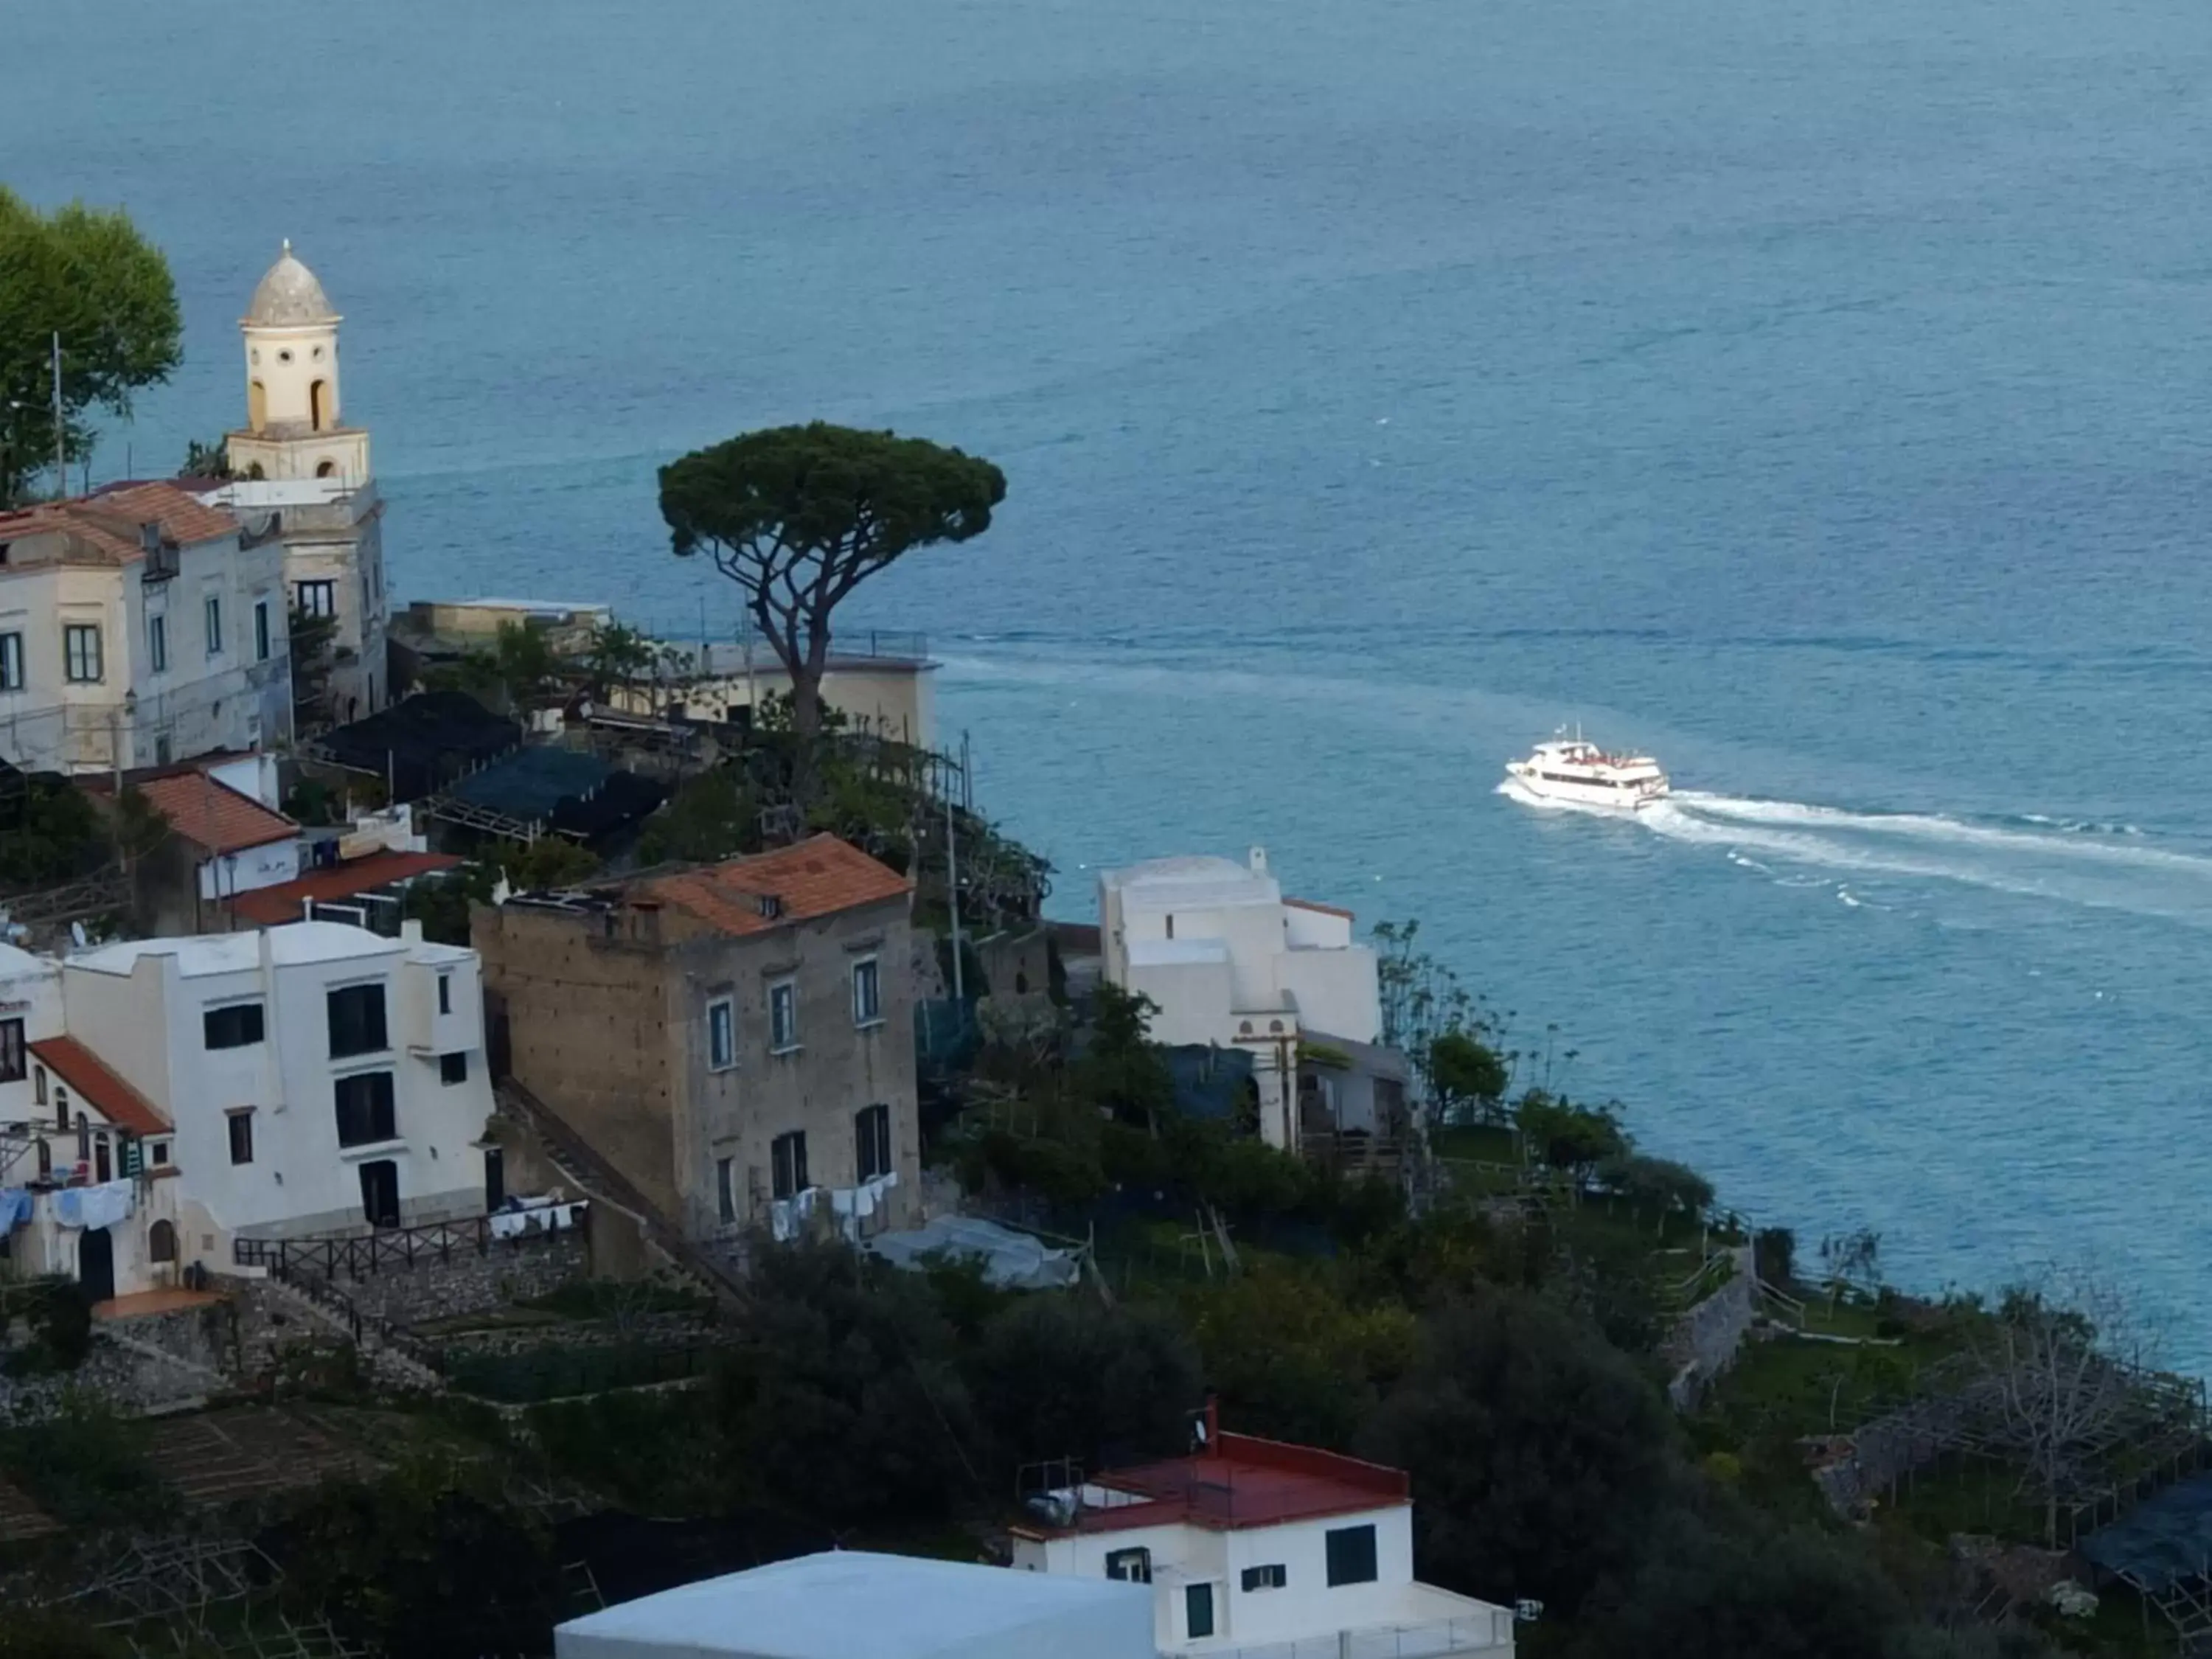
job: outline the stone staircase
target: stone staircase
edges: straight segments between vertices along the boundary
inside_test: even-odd
[[[421,1347],[391,1322],[365,1317],[343,1293],[326,1282],[296,1270],[260,1279],[236,1281],[253,1287],[249,1294],[262,1299],[265,1310],[281,1311],[291,1321],[324,1332],[354,1346],[373,1376],[388,1387],[412,1392],[441,1392],[447,1387],[444,1378]],[[274,1358],[273,1351],[258,1357],[264,1362]]]
[[[738,1309],[749,1305],[741,1246],[722,1254],[690,1240],[623,1175],[530,1090],[510,1077],[497,1081],[496,1097],[498,1114],[527,1133],[544,1158],[596,1205],[619,1212],[636,1224],[653,1249],[674,1268],[693,1279],[719,1299]]]

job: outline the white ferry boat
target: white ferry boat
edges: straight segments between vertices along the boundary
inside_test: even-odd
[[[1508,763],[1506,769],[1512,788],[1536,803],[1601,807],[1631,811],[1656,804],[1669,793],[1667,775],[1650,756],[1610,754],[1577,734],[1539,744],[1528,759]]]

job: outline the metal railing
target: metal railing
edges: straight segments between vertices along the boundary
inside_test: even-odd
[[[235,1238],[233,1258],[237,1266],[264,1268],[281,1279],[304,1273],[328,1283],[342,1278],[363,1279],[387,1271],[407,1271],[420,1264],[450,1262],[457,1255],[484,1256],[498,1246],[512,1252],[544,1240],[568,1236],[568,1229],[530,1231],[502,1237],[493,1232],[493,1218],[483,1214],[459,1220],[379,1230],[369,1233],[301,1238]]]
[[[617,622],[655,643],[696,654],[702,644],[709,649],[710,672],[743,672],[745,653],[751,652],[755,667],[773,670],[780,665],[773,645],[749,620],[702,625],[700,619],[617,616]],[[918,630],[863,629],[854,628],[833,633],[830,657],[916,660],[927,658],[927,635]]]
[[[1506,1608],[1491,1608],[1480,1614],[1400,1626],[1341,1632],[1279,1642],[1206,1650],[1205,1659],[1442,1659],[1445,1656],[1510,1652],[1514,1645],[1515,1615]]]

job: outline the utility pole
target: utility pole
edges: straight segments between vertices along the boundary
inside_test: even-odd
[[[958,904],[955,811],[951,793],[948,789],[945,793],[945,822],[947,869],[946,876],[948,906],[951,920],[952,976],[955,1001],[964,1009],[964,977]]]
[[[62,378],[62,350],[59,335],[57,330],[52,336],[51,373],[58,496],[67,497],[69,489],[65,455],[65,431]]]

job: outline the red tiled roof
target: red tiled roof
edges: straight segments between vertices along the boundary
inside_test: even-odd
[[[249,891],[230,901],[229,908],[236,919],[265,927],[301,919],[307,900],[334,901],[368,892],[431,872],[453,868],[463,862],[458,856],[425,853],[379,852],[284,883]]]
[[[1356,914],[1352,910],[1316,902],[1287,896],[1282,901],[1285,905],[1306,910],[1340,917],[1347,921],[1356,921]]]
[[[298,836],[298,824],[205,774],[196,770],[143,780],[137,787],[179,836],[215,854],[235,852]]]
[[[137,1135],[169,1133],[174,1127],[161,1110],[74,1037],[63,1036],[33,1042],[29,1046],[32,1054],[111,1123]]]
[[[1069,1531],[1097,1532],[1165,1524],[1190,1524],[1218,1530],[1233,1530],[1392,1507],[1410,1501],[1410,1480],[1406,1472],[1319,1449],[1224,1431],[1210,1448],[1191,1456],[1097,1474],[1088,1483],[1137,1501],[1082,1510]]]
[[[58,532],[70,538],[64,557],[123,565],[142,558],[141,526],[156,522],[165,540],[182,547],[236,535],[240,526],[228,513],[207,506],[171,483],[145,483],[109,487],[89,497],[41,505],[0,515],[0,540]]]
[[[716,866],[647,880],[630,890],[631,901],[657,901],[680,908],[725,933],[741,935],[766,932],[787,923],[819,918],[906,895],[911,889],[906,878],[853,847],[826,833],[789,847]],[[763,915],[763,897],[780,901],[776,915]]]

